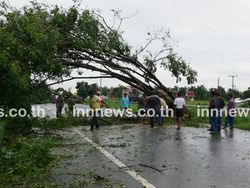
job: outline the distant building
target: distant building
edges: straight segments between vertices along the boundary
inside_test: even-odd
[[[195,96],[195,93],[192,91],[188,91],[187,90],[186,95],[185,97],[189,100],[194,100]]]

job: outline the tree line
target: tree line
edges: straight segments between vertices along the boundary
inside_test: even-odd
[[[226,90],[226,89],[220,86],[219,88],[207,88],[203,85],[199,85],[201,86],[180,87],[174,86],[176,87],[168,88],[173,94],[180,92],[182,96],[186,95],[187,91],[193,91],[195,95],[194,99],[197,100],[209,100],[211,91],[217,90],[220,94],[222,97],[226,99],[229,94],[234,94],[235,99],[236,98],[242,98],[247,99],[245,98],[250,98],[250,87],[246,90],[242,92],[238,90],[234,90],[230,89]],[[128,89],[125,85],[120,85],[116,87],[106,87],[108,86],[102,87],[103,88],[98,87],[97,83],[91,84],[85,81],[80,81],[82,82],[77,82],[77,84],[75,88],[76,90],[76,94],[83,99],[86,99],[88,96],[88,92],[91,91],[101,91],[103,96],[108,96],[114,98],[121,98],[122,96],[123,91],[127,91]],[[65,97],[69,96],[68,91],[65,90],[61,88],[58,89],[53,91],[54,94],[63,93],[64,97]],[[143,92],[137,91],[136,95],[140,95],[138,94]]]

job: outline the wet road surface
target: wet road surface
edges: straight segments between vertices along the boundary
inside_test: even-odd
[[[143,187],[137,180],[125,172],[126,169],[120,168],[102,153],[86,141],[77,131],[83,134],[126,165],[130,169],[136,172],[157,188],[194,188],[213,187],[232,188],[239,187],[246,188],[250,187],[250,180],[249,176],[250,168],[250,132],[236,129],[233,131],[222,131],[222,135],[209,135],[205,128],[195,128],[185,127],[178,131],[173,127],[157,128],[142,127],[138,125],[125,125],[121,126],[101,127],[100,130],[93,132],[88,131],[89,127],[80,127],[69,129],[64,129],[58,132],[61,136],[57,143],[53,153],[58,154],[64,157],[57,167],[50,172],[48,180],[56,183],[60,187],[128,187],[130,188]]]

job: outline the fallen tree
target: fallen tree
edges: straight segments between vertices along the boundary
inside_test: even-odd
[[[161,68],[172,73],[172,76],[176,77],[177,82],[181,80],[182,77],[186,77],[188,83],[190,84],[196,81],[197,72],[192,69],[183,59],[173,52],[173,49],[169,41],[171,39],[169,32],[162,31],[152,34],[148,33],[148,37],[145,46],[133,51],[132,47],[124,41],[120,27],[123,19],[118,12],[114,11],[114,17],[118,18],[119,21],[117,25],[109,26],[101,15],[96,12],[86,10],[80,11],[76,8],[72,8],[66,11],[58,10],[56,15],[64,19],[66,24],[58,23],[58,19],[54,19],[53,23],[60,29],[60,33],[64,41],[60,46],[58,57],[65,66],[87,69],[105,74],[122,81],[140,90],[150,94],[156,89],[162,89],[170,95],[172,94],[167,88],[157,77],[157,69]],[[154,46],[155,42],[160,43],[160,50],[154,53],[148,50],[153,43]]]
[[[57,6],[50,6],[33,2],[32,1],[31,5],[18,9],[10,7],[3,3],[1,6],[1,18],[0,29],[2,35],[1,42],[8,43],[4,37],[10,37],[10,44],[1,46],[1,58],[7,61],[10,67],[5,67],[4,75],[12,67],[11,63],[19,66],[20,72],[25,72],[24,83],[29,83],[37,85],[49,80],[53,80],[57,83],[74,79],[77,77],[70,75],[71,71],[75,69],[81,71],[85,69],[101,73],[105,77],[117,79],[142,91],[150,94],[157,89],[163,90],[171,96],[172,94],[164,84],[157,78],[157,69],[163,69],[170,72],[173,75],[178,83],[183,77],[187,79],[188,84],[196,82],[197,73],[183,59],[175,53],[172,47],[170,33],[165,31],[161,31],[153,34],[148,33],[145,46],[135,50],[123,39],[121,27],[123,19],[118,11],[113,11],[114,17],[119,22],[115,22],[112,26],[108,25],[104,18],[100,15],[98,11],[82,10],[75,5],[66,10]],[[158,51],[154,52],[150,46],[156,43],[160,44]]]

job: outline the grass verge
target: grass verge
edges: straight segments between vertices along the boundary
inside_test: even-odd
[[[37,138],[31,137],[17,136],[14,138],[9,136],[5,141],[4,145],[0,149],[0,187],[48,187],[47,185],[45,186],[39,183],[43,177],[47,169],[56,161],[56,157],[50,154],[50,150],[53,146],[53,141],[49,138]]]

